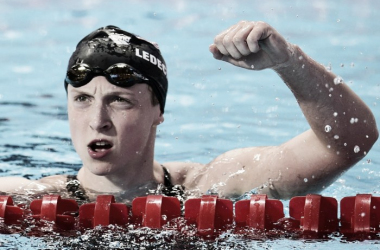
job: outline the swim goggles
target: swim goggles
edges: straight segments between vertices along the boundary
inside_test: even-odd
[[[65,80],[66,86],[69,84],[76,88],[83,86],[92,80],[95,76],[104,76],[111,83],[117,86],[124,87],[130,87],[137,83],[148,83],[149,79],[145,77],[141,74],[135,69],[129,65],[124,63],[118,63],[111,66],[105,70],[98,68],[92,68],[88,65],[84,63],[77,63],[72,66],[67,72]]]

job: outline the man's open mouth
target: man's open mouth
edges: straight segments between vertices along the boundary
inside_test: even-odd
[[[88,146],[92,151],[97,152],[104,151],[110,149],[113,145],[109,142],[105,140],[94,140],[96,141],[92,141]]]

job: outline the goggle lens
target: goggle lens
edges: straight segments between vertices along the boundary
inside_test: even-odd
[[[131,86],[136,83],[141,82],[146,82],[149,80],[142,75],[138,73],[132,68],[129,65],[120,63],[118,64],[113,65],[106,70],[104,71],[107,73],[105,77],[109,77],[110,82],[111,82],[117,85],[124,86]]]
[[[113,84],[118,86],[129,87],[137,83],[146,83],[150,80],[143,76],[130,66],[126,64],[120,63],[110,66],[107,70],[103,71],[99,69],[93,69],[86,64],[80,63],[82,64],[76,64],[68,70],[65,81],[68,84],[70,84],[74,87],[80,87],[90,82],[93,77],[101,75],[105,76],[109,82]]]
[[[80,64],[78,65],[74,65],[67,73],[66,80],[67,82],[75,87],[77,87],[81,86],[85,84],[80,84],[88,78],[91,73],[91,69],[86,65],[84,64]]]

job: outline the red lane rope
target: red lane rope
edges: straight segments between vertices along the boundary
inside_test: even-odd
[[[253,230],[263,233],[275,230],[276,234],[297,233],[304,238],[323,238],[332,233],[337,232],[352,239],[377,239],[380,232],[380,197],[375,197],[369,194],[360,194],[350,197],[344,197],[340,203],[340,220],[338,216],[338,203],[336,199],[314,194],[310,194],[306,196],[294,197],[289,201],[289,218],[285,218],[281,200],[268,199],[266,195],[252,195],[250,200],[242,200],[235,203],[235,209],[231,200],[223,199],[213,195],[205,195],[200,198],[190,199],[185,202],[183,218],[188,225],[196,225],[198,236],[212,237],[228,229],[233,228],[234,232],[240,234],[252,234]],[[80,230],[113,224],[125,227],[132,224],[138,227],[145,227],[155,229],[160,229],[175,219],[182,218],[180,201],[176,198],[159,195],[150,195],[134,199],[130,208],[123,204],[115,202],[114,195],[99,195],[94,203],[85,204],[79,207],[75,200],[63,199],[58,195],[46,195],[41,199],[33,200],[29,206],[31,213],[14,204],[11,196],[1,195],[0,200],[0,224],[10,225],[21,224],[24,219],[33,218],[37,227],[42,226],[41,222],[53,222],[54,229],[65,230]]]

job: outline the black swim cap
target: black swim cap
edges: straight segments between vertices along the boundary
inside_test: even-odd
[[[166,64],[161,54],[157,44],[152,43],[134,34],[125,31],[115,26],[108,26],[98,29],[83,38],[78,44],[69,61],[68,70],[74,65],[78,63],[83,63],[88,65],[92,68],[98,68],[105,70],[112,65],[119,63],[124,63],[129,65],[138,70],[144,76],[149,79],[148,85],[151,87],[160,104],[161,113],[164,113],[165,104],[168,85]],[[64,87],[67,89],[67,82]]]

